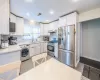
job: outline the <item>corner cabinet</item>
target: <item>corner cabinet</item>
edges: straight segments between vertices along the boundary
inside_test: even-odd
[[[0,0],[0,34],[6,34],[4,35],[9,34],[9,0]]]

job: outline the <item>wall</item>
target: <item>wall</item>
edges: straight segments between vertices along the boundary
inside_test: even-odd
[[[94,20],[83,22],[82,23],[82,55],[80,56],[84,57],[98,61],[100,61],[100,19],[96,19]]]
[[[94,19],[100,18],[100,8],[97,8],[95,9],[81,13],[79,15],[79,22],[86,21]]]

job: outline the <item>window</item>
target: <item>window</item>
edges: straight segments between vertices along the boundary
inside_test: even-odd
[[[40,26],[39,25],[35,25],[25,24],[24,31],[24,37],[22,37],[26,40],[30,40],[31,39],[36,40],[40,35]]]

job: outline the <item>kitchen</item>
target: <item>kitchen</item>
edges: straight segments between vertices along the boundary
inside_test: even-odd
[[[0,3],[0,10],[1,8],[0,17],[0,47],[1,45],[0,54],[0,80],[28,80],[28,77],[30,80],[34,79],[39,80],[41,79],[46,80],[67,80],[65,79],[72,80],[84,80],[100,80],[100,68],[99,47],[99,43],[100,37],[99,39],[100,13],[100,1],[98,0],[88,0],[88,2],[81,0],[68,0],[56,1],[58,0],[51,1],[45,0],[41,1],[31,0],[1,0]],[[37,61],[38,57],[39,59],[41,60]],[[71,75],[75,75],[72,78]],[[43,60],[42,60],[39,58],[43,58]],[[41,64],[38,63],[41,62]],[[45,5],[43,4],[46,3]]]

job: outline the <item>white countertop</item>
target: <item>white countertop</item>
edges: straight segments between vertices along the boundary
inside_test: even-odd
[[[9,46],[9,47],[4,49],[0,49],[0,54],[6,53],[13,52],[21,50],[20,46],[18,45],[28,44],[32,45],[30,44],[36,44],[44,42],[45,42],[47,41],[42,41],[30,42],[27,41],[27,42],[20,43],[16,45]]]
[[[13,52],[21,50],[20,46],[18,45],[11,45],[13,46],[9,46],[9,47],[4,49],[0,49],[0,54],[6,53]]]
[[[81,75],[83,75],[79,72],[73,69],[62,63],[61,63],[58,61],[52,58],[51,59],[43,63],[36,67],[25,73],[21,75],[15,79],[13,80],[81,80]]]
[[[38,41],[30,42],[32,41],[28,41],[24,42],[18,43],[18,45],[29,44],[34,44],[43,43],[47,43],[49,41]]]

